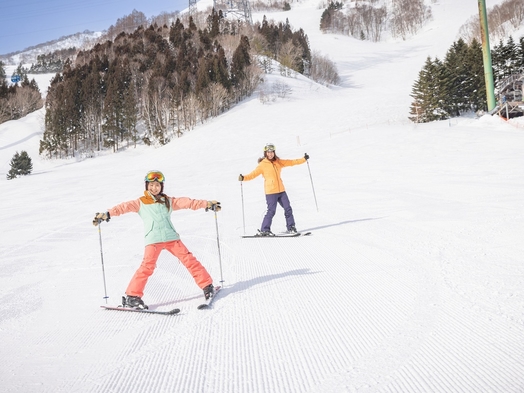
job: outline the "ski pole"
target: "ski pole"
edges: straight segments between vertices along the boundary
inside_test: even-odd
[[[319,211],[318,206],[317,200],[316,198],[315,189],[313,183],[311,172],[308,159],[306,160],[308,168],[310,179],[312,187],[314,198],[316,206],[317,212]],[[305,153],[306,155],[308,154],[306,153]]]
[[[218,221],[216,208],[213,208],[214,212],[216,226],[217,240],[218,254],[219,258],[220,276],[220,281],[222,284],[223,286],[224,280],[223,281],[222,265],[221,254],[219,236]]]
[[[102,240],[101,231],[101,219],[98,219],[98,229],[99,235],[100,251],[101,257],[102,271],[104,287],[104,295],[105,293],[104,299],[106,299],[106,303],[107,305],[107,300],[108,298],[106,284],[105,272],[103,256]]]
[[[243,189],[243,183],[241,180],[240,184],[241,188],[241,194],[242,208],[243,226],[243,232],[244,236],[246,234],[245,229],[245,219],[244,206]]]

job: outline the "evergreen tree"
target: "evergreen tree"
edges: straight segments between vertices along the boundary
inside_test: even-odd
[[[467,101],[468,102],[466,82],[468,78],[468,71],[466,68],[466,60],[468,52],[468,46],[462,39],[452,44],[445,57],[444,64],[444,87],[446,92],[445,99],[445,109],[451,116],[457,116],[468,109]]]
[[[301,56],[300,60],[295,65],[295,70],[302,74],[309,75],[309,73],[311,62],[311,52],[309,43],[309,39],[302,28],[301,28],[292,34],[292,41],[294,46],[298,48],[301,52]]]
[[[410,96],[414,99],[410,107],[410,115],[408,118],[412,121],[416,123],[423,123],[425,120],[426,98],[427,94],[426,89],[424,82],[426,71],[424,67],[418,74],[418,79],[414,82]],[[431,61],[429,57],[427,61]]]
[[[505,45],[501,39],[498,45],[496,45],[492,51],[492,61],[495,83],[500,82],[514,74],[521,72],[522,67],[524,64],[523,54],[524,48],[524,43],[521,37],[518,46],[510,35],[506,44]]]
[[[46,152],[50,157],[54,155],[58,158],[63,150],[67,135],[66,126],[66,115],[63,104],[64,98],[64,89],[63,76],[57,73],[51,81],[46,99],[45,124],[45,129],[42,140],[40,140],[40,145],[39,154]]]
[[[341,10],[343,6],[343,2],[332,2],[332,0],[322,14],[320,24],[320,30],[324,31],[333,28],[333,22],[335,18],[336,13]]]
[[[102,139],[101,136],[101,127],[103,96],[103,83],[101,74],[98,70],[100,59],[98,56],[90,61],[88,76],[83,81],[81,89],[81,93],[84,109],[82,125],[86,140],[86,150],[91,151],[95,150],[100,151]]]
[[[213,73],[215,77],[214,81],[219,82],[228,92],[231,87],[231,83],[229,73],[227,60],[224,49],[215,41],[215,45],[217,49],[216,55],[214,56],[213,63]]]
[[[128,137],[135,145],[139,138],[138,137],[137,125],[138,121],[137,107],[138,105],[136,94],[135,84],[132,78],[130,73],[128,73],[126,81],[126,87],[123,93],[123,120],[122,124],[124,131],[122,135]]]
[[[26,151],[23,151],[19,154],[17,151],[12,158],[10,164],[11,168],[7,175],[7,179],[10,180],[15,178],[21,176],[27,175],[31,173],[33,168],[31,159],[28,155]]]
[[[498,45],[495,45],[491,51],[493,74],[495,85],[504,78],[504,67],[505,61],[503,55],[504,43],[500,40]]]
[[[332,20],[333,18],[332,13],[329,8],[328,8],[323,11],[323,12],[321,16],[320,23],[320,29],[321,31],[325,31],[331,28],[332,24]]]
[[[518,65],[520,70],[523,72],[524,72],[524,36],[520,38],[518,48],[518,53],[517,51],[519,61]]]
[[[510,36],[507,41],[503,48],[503,57],[505,61],[504,65],[506,78],[518,72],[519,68],[519,62],[518,47],[515,43],[512,36]]]
[[[174,24],[171,26],[169,36],[169,40],[173,45],[175,48],[179,48],[181,45],[183,41],[183,36],[184,26],[178,18],[177,18]]]
[[[206,27],[203,31],[201,30],[198,31],[199,38],[201,43],[203,47],[201,48],[205,51],[211,50],[212,46],[212,39]]]
[[[4,67],[4,63],[0,61],[0,99],[7,98],[8,94],[8,84],[6,80],[6,75]]]
[[[189,16],[188,27],[188,31],[191,35],[191,36],[197,31],[197,27],[192,16]],[[219,11],[220,15],[222,12],[223,11]]]
[[[267,47],[271,57],[276,59],[278,55],[278,32],[273,24],[270,25],[265,15],[264,16],[261,25],[258,25],[257,29],[260,34],[264,37],[267,43]]]
[[[104,123],[102,127],[104,138],[103,142],[105,147],[112,147],[114,151],[118,150],[118,145],[120,133],[123,129],[122,123],[123,117],[123,98],[124,84],[122,71],[117,57],[111,64],[108,71],[108,85],[104,103],[103,115]]]
[[[67,62],[64,70],[68,69],[63,75],[57,74],[51,82],[46,99],[45,124],[45,129],[43,138],[40,142],[40,153],[46,151],[51,155],[55,155],[60,158],[63,153],[66,157],[71,153],[73,153],[75,148],[74,144],[77,137],[81,130],[80,125],[80,120],[81,108],[77,107],[81,100],[76,75]]]
[[[415,122],[420,123],[445,119],[449,117],[448,113],[443,108],[444,104],[443,99],[445,89],[441,83],[444,66],[437,58],[433,62],[429,56],[419,74],[419,78],[414,83],[412,91],[410,95],[414,100],[410,108],[410,115],[409,119]]]
[[[208,17],[207,20],[207,30],[208,28],[210,38],[212,39],[216,37],[220,34],[220,23],[223,18],[223,15],[221,9],[218,14],[213,7],[212,12]]]
[[[199,61],[197,77],[195,91],[198,95],[202,94],[208,86],[211,81],[212,77],[212,62],[208,61],[205,57],[201,57]]]
[[[82,122],[83,108],[82,97],[78,94],[81,90],[83,74],[80,69],[75,69],[72,65],[64,69],[65,82],[64,95],[64,113],[66,121],[65,150],[66,156],[74,156],[76,151],[78,150],[79,139],[82,133]]]
[[[249,51],[250,47],[249,44],[249,40],[247,36],[241,36],[240,42],[238,46],[234,52],[232,57],[231,68],[231,78],[233,86],[239,86],[244,76],[244,69],[251,64]]]
[[[465,68],[467,71],[467,77],[465,81],[465,86],[464,91],[468,100],[468,105],[470,109],[474,111],[483,110],[487,110],[486,87],[484,75],[483,59],[482,46],[475,38],[468,47],[467,56],[465,60]]]
[[[279,32],[279,41],[283,43],[287,42],[293,38],[293,32],[288,18],[287,17],[284,24],[280,23],[279,24],[278,28]]]

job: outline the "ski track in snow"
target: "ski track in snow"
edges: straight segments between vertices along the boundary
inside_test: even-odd
[[[213,310],[199,311],[189,295],[179,316],[158,316],[89,311],[91,317],[99,320],[100,331],[89,331],[79,326],[72,336],[70,326],[64,328],[62,340],[68,341],[69,356],[74,355],[74,362],[53,352],[54,336],[62,333],[59,324],[51,336],[40,337],[37,342],[24,344],[29,347],[38,346],[53,359],[52,369],[61,369],[68,379],[50,376],[44,385],[33,391],[159,392],[180,391],[270,391],[303,392],[327,391],[448,392],[516,391],[522,369],[522,358],[507,356],[522,336],[507,319],[482,308],[452,287],[444,285],[438,278],[446,274],[445,268],[430,259],[421,259],[418,251],[406,254],[404,249],[391,253],[400,240],[395,233],[406,233],[390,223],[369,220],[346,225],[356,225],[351,238],[321,229],[308,238],[284,239],[239,239],[225,235],[224,244],[241,243],[242,255],[231,256],[228,247],[224,247],[224,258],[235,261],[235,269],[229,271],[233,284],[225,287],[217,299]],[[212,243],[212,239],[196,239],[195,249],[204,249]],[[150,292],[161,291],[165,283],[156,282],[152,277]],[[270,312],[260,312],[256,304],[271,303]],[[432,239],[435,233],[416,237],[420,240]],[[23,389],[28,389],[31,372],[25,378]],[[161,265],[174,262],[163,254]],[[119,351],[105,350],[110,342],[110,348],[119,347]],[[94,364],[90,360],[98,355],[100,360]],[[97,375],[96,381],[88,379],[87,375]],[[471,361],[463,364],[464,356]],[[185,273],[177,268],[174,273]]]
[[[314,49],[321,49],[338,63],[343,86],[325,88],[299,76],[265,75],[265,86],[283,82],[293,90],[289,98],[264,106],[253,97],[161,149],[140,148],[91,160],[36,161],[33,175],[0,184],[6,202],[1,205],[0,331],[4,337],[0,350],[0,391],[12,393],[148,393],[152,392],[217,393],[524,393],[524,275],[522,233],[524,218],[523,135],[519,129],[491,118],[463,118],[417,126],[406,121],[410,84],[427,56],[443,56],[463,20],[476,11],[476,5],[442,0],[434,4],[434,17],[455,20],[451,25],[430,24],[420,35],[400,43],[369,43],[316,31],[322,10],[308,0],[292,5],[293,11],[269,15],[282,21],[289,15],[292,26],[305,28]],[[107,311],[98,307],[104,303],[101,264],[103,258],[109,304],[117,304],[141,259],[143,250],[142,222],[135,214],[115,218],[96,229],[91,225],[92,213],[141,195],[140,176],[153,166],[165,171],[168,195],[221,199],[223,207],[216,222],[213,213],[178,211],[172,219],[184,242],[223,288],[209,311],[195,309],[204,297],[184,267],[171,255],[163,251],[143,297],[152,309],[181,308],[180,315],[169,316]],[[235,177],[254,168],[261,145],[273,140],[288,159],[308,153],[319,206],[316,212],[307,165],[288,168],[283,174],[299,230],[312,231],[312,236],[277,239],[241,239],[243,233],[255,233],[266,211],[261,179],[238,186]],[[0,166],[5,173],[15,147],[37,157],[43,110],[19,120],[0,125]],[[276,232],[285,229],[282,209],[277,210],[272,229]],[[219,264],[215,223],[219,228],[223,283]],[[363,102],[378,103],[384,112],[363,108]],[[246,212],[240,210],[242,190]]]
[[[14,361],[3,366],[3,382],[14,391],[35,392],[353,392],[521,392],[524,367],[522,304],[520,291],[522,266],[512,261],[512,253],[492,249],[487,240],[512,222],[513,214],[497,214],[500,227],[476,234],[476,227],[484,225],[481,220],[469,223],[464,219],[484,208],[484,200],[476,201],[456,216],[457,225],[441,224],[435,212],[420,220],[392,195],[388,215],[383,202],[371,205],[377,211],[345,212],[327,207],[309,218],[307,229],[314,233],[311,237],[275,239],[241,239],[233,224],[220,216],[222,258],[227,272],[225,285],[211,310],[195,310],[201,296],[185,270],[170,254],[161,253],[156,274],[149,280],[147,300],[152,307],[169,308],[181,306],[181,316],[157,316],[105,311],[92,307],[75,307],[76,296],[92,293],[92,283],[77,281],[87,266],[79,263],[83,255],[88,255],[87,271],[96,271],[97,285],[100,260],[92,252],[98,248],[98,239],[83,224],[70,227],[51,223],[55,230],[38,234],[22,248],[8,249],[10,259],[2,275],[19,274],[14,267],[22,264],[27,274],[40,278],[34,285],[30,282],[3,298],[2,329],[10,332],[10,340],[3,344],[4,359],[14,357]],[[132,236],[126,240],[125,233],[140,232],[140,224],[133,228],[117,220],[103,226],[106,266],[110,288],[124,288],[140,257]],[[212,226],[196,236],[198,222],[214,222],[210,216],[201,215],[192,222],[174,221],[188,226],[183,240],[209,268],[216,281],[220,277],[217,262],[216,235]],[[79,247],[67,265],[42,265],[34,258],[53,261],[54,243],[74,242]],[[41,333],[26,338],[24,330],[44,320]],[[436,205],[460,203],[460,198],[442,196]],[[296,211],[313,208],[310,203],[297,198]],[[334,196],[334,207],[344,203],[344,196]],[[79,234],[91,240],[80,244],[74,238]],[[258,213],[248,216],[248,222],[257,222],[260,218]],[[42,313],[53,313],[56,319],[49,323]],[[275,228],[282,224],[282,217],[275,217]],[[8,355],[21,352],[28,355],[22,358]],[[119,293],[110,293],[110,300],[118,299]],[[506,263],[496,257],[507,255]],[[486,292],[484,286],[499,290]]]

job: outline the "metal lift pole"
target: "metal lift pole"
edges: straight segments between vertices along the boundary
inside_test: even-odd
[[[494,109],[496,105],[496,101],[494,91],[494,82],[493,77],[491,53],[489,41],[489,36],[487,16],[486,5],[485,0],[478,0],[482,45],[483,56],[484,74],[485,78],[488,112]]]

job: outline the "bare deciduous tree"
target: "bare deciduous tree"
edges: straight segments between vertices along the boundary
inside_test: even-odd
[[[8,104],[8,100],[6,99],[0,99],[0,124],[11,119],[11,112]]]
[[[285,98],[291,94],[292,90],[290,86],[285,83],[278,81],[276,81],[272,86],[272,90],[277,97],[281,98]]]
[[[278,81],[272,84],[270,88],[264,87],[260,90],[259,95],[259,99],[262,104],[266,104],[271,102],[275,102],[279,98],[283,99],[290,95],[292,91],[291,87],[285,83]]]
[[[391,20],[392,28],[392,35],[398,37],[405,39],[409,35],[414,34],[421,27],[427,16],[427,11],[425,6],[423,0],[394,0]]]
[[[240,37],[235,35],[225,35],[223,36],[219,36],[218,41],[221,46],[224,50],[225,55],[229,65],[230,64],[234,53],[240,42]]]
[[[524,20],[524,2],[521,0],[506,0],[490,9],[488,9],[488,20],[490,39],[495,40],[503,39],[509,35],[521,25]],[[481,41],[480,24],[478,15],[473,15],[459,30],[459,36],[466,42],[471,43],[475,39],[480,42]]]
[[[312,56],[310,74],[311,79],[319,83],[326,84],[338,84],[340,80],[336,68],[335,64],[330,59],[325,56],[321,55],[318,51],[313,51]]]
[[[210,112],[211,116],[218,116],[228,105],[228,93],[226,89],[220,84],[213,81],[207,88],[208,92],[209,100],[211,103]]]
[[[298,62],[301,58],[301,52],[290,40],[281,46],[277,59],[281,66],[281,74],[286,76],[290,76],[292,70],[296,71]]]
[[[9,105],[11,108],[12,113],[16,113],[16,117],[19,118],[24,116],[42,107],[43,101],[39,92],[28,87],[21,87],[16,90],[16,94],[12,95],[9,99]]]

